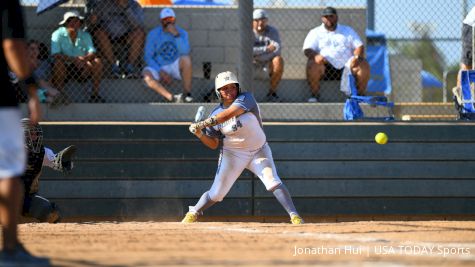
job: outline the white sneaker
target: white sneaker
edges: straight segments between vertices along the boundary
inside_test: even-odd
[[[179,103],[183,102],[182,94],[175,94],[177,95],[173,95],[173,98],[171,102]]]
[[[318,101],[318,99],[317,98],[312,96],[312,98],[311,96],[308,100],[309,103],[317,103]]]
[[[193,101],[193,97],[189,96],[185,96],[187,97],[184,97],[184,102],[189,103]]]

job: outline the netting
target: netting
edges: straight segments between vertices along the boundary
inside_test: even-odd
[[[342,120],[342,105],[352,92],[346,78],[352,73],[356,81],[353,94],[385,96],[395,104],[396,119],[409,118],[454,119],[456,113],[453,107],[451,90],[456,84],[456,78],[462,51],[461,38],[462,20],[471,8],[472,1],[453,2],[444,0],[430,1],[366,1],[358,0],[336,1],[277,0],[235,1],[228,0],[160,1],[104,0],[72,1],[36,16],[36,1],[24,0],[30,44],[32,63],[43,82],[42,99],[53,108],[82,103],[166,104],[167,112],[173,113],[176,103],[214,103],[218,101],[214,93],[214,78],[217,73],[228,70],[236,72],[245,90],[253,92],[258,102],[267,105],[265,109],[272,110],[269,120]],[[378,115],[385,110],[364,105],[363,110],[368,114]],[[144,119],[155,120],[157,114],[141,112],[139,104],[135,106]],[[171,8],[173,13],[161,14],[165,8]],[[338,24],[338,31],[332,31],[332,25]],[[324,8],[333,5],[335,12]],[[70,32],[77,36],[72,42]],[[19,90],[20,97],[25,100],[24,94]]]

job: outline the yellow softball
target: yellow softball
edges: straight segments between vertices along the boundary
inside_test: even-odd
[[[388,141],[388,137],[384,132],[380,132],[375,135],[375,139],[376,143],[383,145],[387,143]]]

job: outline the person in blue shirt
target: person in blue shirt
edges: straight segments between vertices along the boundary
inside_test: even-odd
[[[64,86],[66,78],[69,76],[82,79],[86,79],[92,76],[93,84],[93,90],[88,102],[93,103],[104,103],[106,100],[99,95],[100,85],[102,77],[103,68],[101,60],[96,55],[96,50],[93,44],[91,35],[81,29],[83,17],[76,11],[69,11],[64,14],[63,19],[59,24],[61,26],[52,34],[51,43],[51,53],[54,59],[52,83],[54,87],[64,94],[67,102],[67,97],[64,93]]]
[[[144,58],[146,65],[142,72],[144,81],[147,86],[161,95],[169,102],[192,102],[191,92],[192,70],[192,66],[190,54],[190,47],[188,37],[188,33],[183,29],[175,24],[176,18],[174,11],[170,8],[164,8],[160,13],[160,17],[161,25],[151,30],[148,34],[146,40]],[[172,79],[183,80],[183,93],[174,95],[163,86],[171,83]]]

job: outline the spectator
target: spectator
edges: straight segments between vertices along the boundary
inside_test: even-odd
[[[0,73],[1,77],[0,106],[0,214],[2,244],[0,252],[0,266],[42,266],[49,265],[49,259],[32,256],[23,246],[18,238],[18,220],[21,210],[23,194],[23,187],[20,177],[25,170],[26,154],[24,147],[24,137],[20,121],[20,111],[13,87],[9,80],[8,73],[9,68],[21,80],[25,83],[28,88],[29,97],[28,104],[31,121],[36,124],[40,118],[40,108],[36,92],[37,84],[28,62],[26,44],[24,40],[25,33],[22,10],[18,0],[14,1],[0,1],[0,20],[2,24],[0,35],[2,39],[2,53],[0,53]]]
[[[253,13],[253,30],[255,38],[254,41],[253,50],[254,64],[256,71],[264,71],[270,78],[270,89],[267,95],[267,100],[271,102],[279,102],[279,98],[276,93],[277,87],[281,80],[284,69],[284,62],[281,53],[281,43],[279,33],[277,29],[267,24],[268,20],[268,16],[264,9],[256,9]]]
[[[350,27],[346,25],[338,24],[338,17],[336,9],[332,7],[326,7],[323,11],[321,16],[322,24],[310,31],[305,39],[303,46],[303,50],[308,59],[307,66],[307,79],[311,88],[312,95],[307,102],[317,102],[319,97],[320,84],[320,80],[338,80],[347,75],[350,71],[355,76],[359,95],[364,95],[370,74],[370,67],[364,56],[364,45],[357,33]],[[347,81],[343,78],[341,90],[349,94],[350,90]]]
[[[99,94],[100,86],[102,75],[102,62],[96,55],[96,49],[94,48],[90,34],[80,29],[82,23],[83,17],[79,15],[79,11],[69,11],[64,14],[63,20],[59,23],[60,27],[52,34],[51,47],[51,53],[54,59],[53,70],[53,86],[59,90],[65,97],[68,102],[67,97],[64,92],[64,86],[66,78],[77,76],[82,80],[92,77],[93,83],[93,90],[89,100],[90,103],[103,103],[106,101]]]
[[[111,67],[112,74],[115,78],[122,77],[122,71],[124,71],[124,76],[131,78],[138,78],[138,70],[139,63],[138,61],[143,50],[145,36],[144,23],[144,15],[142,7],[135,0],[89,0],[87,4],[88,18],[88,29],[93,35],[100,51]],[[113,48],[118,44],[128,49],[119,49],[120,53],[126,53],[128,50],[126,62],[122,62],[122,58],[118,61]]]
[[[472,25],[475,24],[475,7],[473,7],[463,20],[462,27],[462,54],[460,66],[460,70],[468,70],[472,69],[472,52],[473,54],[472,47]],[[460,79],[460,71],[457,77],[457,87],[461,88]]]
[[[40,102],[45,103],[53,104],[56,96],[59,94],[59,91],[54,88],[50,85],[48,81],[50,76],[51,69],[49,68],[51,67],[45,55],[48,55],[48,50],[45,51],[45,45],[36,40],[30,40],[28,43],[28,50],[30,65],[35,75],[36,75],[39,87],[38,90],[38,95]]]
[[[145,61],[147,65],[142,72],[146,85],[164,97],[170,102],[192,102],[191,90],[192,72],[192,66],[190,54],[190,47],[188,37],[188,33],[183,29],[175,25],[176,19],[174,11],[170,8],[163,8],[160,13],[161,25],[151,30],[147,36],[145,48]],[[179,80],[183,80],[183,94],[172,95],[162,84],[170,84],[173,78]]]

